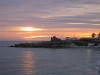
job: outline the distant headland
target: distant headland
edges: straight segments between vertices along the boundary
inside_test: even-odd
[[[33,42],[29,43],[21,43],[10,46],[11,47],[18,47],[31,48],[68,48],[72,47],[70,48],[75,47],[100,47],[100,32],[99,35],[98,33],[96,38],[96,35],[97,34],[93,33],[92,34],[90,38],[74,38],[66,37],[66,39],[64,40],[61,39],[56,37],[56,36],[51,37],[51,40],[49,41]]]

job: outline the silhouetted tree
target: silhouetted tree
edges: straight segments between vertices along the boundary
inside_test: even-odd
[[[94,33],[92,33],[92,38],[95,38],[96,34]]]

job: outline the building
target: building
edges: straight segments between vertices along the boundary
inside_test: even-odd
[[[77,38],[73,37],[74,38],[66,37],[66,40],[72,41],[79,40]]]
[[[99,33],[97,38],[100,39],[100,33]]]

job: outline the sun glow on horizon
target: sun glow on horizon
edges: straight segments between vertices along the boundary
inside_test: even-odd
[[[21,27],[20,30],[23,31],[39,31],[44,30],[42,28],[38,28],[32,27]]]

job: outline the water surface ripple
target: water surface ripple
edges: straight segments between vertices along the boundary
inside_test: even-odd
[[[0,47],[0,75],[100,75],[100,49],[98,48],[73,48],[61,49],[57,49],[41,48],[16,48],[4,47]]]

